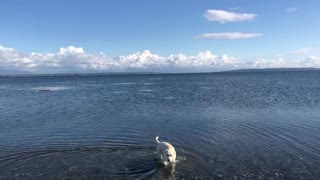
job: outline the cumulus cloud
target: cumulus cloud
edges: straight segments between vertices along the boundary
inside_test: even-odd
[[[258,33],[250,33],[232,32],[225,32],[221,33],[206,33],[196,36],[196,38],[203,39],[244,39],[258,37],[262,36],[264,34]]]
[[[248,68],[258,68],[256,69],[265,68],[309,68],[311,67],[316,68],[320,68],[320,57],[314,56],[308,56],[301,59],[296,60],[281,58],[274,59],[270,59],[258,58],[250,62],[245,65]]]
[[[236,69],[249,68],[272,68],[295,67],[320,67],[320,57],[310,56],[295,61],[282,58],[274,59],[268,59],[260,58],[252,60],[240,60],[225,54],[220,55],[216,55],[209,51],[202,51],[193,56],[188,56],[184,54],[173,54],[166,56],[162,56],[153,53],[147,50],[113,58],[107,57],[104,53],[94,54],[87,53],[81,48],[71,46],[67,47],[62,47],[57,53],[24,53],[11,48],[0,46],[0,74],[24,73],[28,72],[35,73],[70,73],[93,72],[162,72],[166,73],[183,72],[209,72]]]
[[[61,47],[59,53],[59,54],[63,55],[64,54],[83,54],[84,52],[83,48],[78,48],[71,46],[70,46],[66,48]]]
[[[261,68],[285,68],[296,67],[296,64],[289,61],[287,61],[284,59],[283,58],[271,59],[258,58],[248,64],[248,68],[260,69]]]
[[[118,67],[123,70],[132,70],[143,69],[147,71],[168,72],[194,72],[213,71],[221,69],[231,68],[237,65],[235,58],[224,55],[220,56],[214,55],[209,51],[204,51],[200,52],[195,56],[188,56],[184,54],[175,54],[177,55],[172,54],[166,57],[157,55],[158,54],[153,54],[148,50],[144,50],[146,51],[134,53],[126,56],[121,56],[115,59],[118,63]]]
[[[41,73],[72,72],[84,72],[92,70],[103,70],[108,67],[108,68],[112,69],[113,65],[113,62],[102,54],[96,55],[86,54],[82,48],[78,48],[71,46],[64,48],[60,48],[59,52],[55,53],[31,53],[29,54],[20,52],[12,48],[7,48],[0,45],[0,69],[18,69],[24,71],[28,71],[36,73]]]
[[[15,70],[28,71],[34,73],[64,73],[68,72],[72,73],[77,72],[114,72],[143,71],[148,72],[152,71],[161,72],[190,72],[213,71],[221,69],[230,69],[237,65],[235,58],[225,55],[218,56],[213,54],[209,51],[204,51],[195,56],[188,56],[184,54],[179,54],[166,56],[162,56],[152,53],[148,50],[114,58],[107,57],[104,53],[94,54],[89,54],[84,52],[83,48],[79,48],[71,46],[67,47],[62,47],[57,53],[26,53],[20,52],[12,48],[7,48],[0,45],[0,70]]]
[[[303,66],[304,67],[320,67],[320,57],[313,56],[310,56],[306,57],[303,59],[299,61],[299,64]]]
[[[242,13],[238,13],[221,10],[211,9],[213,10],[207,10],[204,15],[207,20],[209,21],[213,21],[222,23],[233,22],[237,22],[242,21],[251,20],[255,19],[256,15],[257,14]]]

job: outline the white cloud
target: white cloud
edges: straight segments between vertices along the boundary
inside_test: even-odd
[[[94,54],[87,54],[82,48],[78,48],[71,46],[65,48],[63,47],[56,53],[31,53],[29,54],[20,52],[14,49],[0,46],[0,71],[9,69],[14,70],[29,71],[35,73],[53,73],[76,72],[115,72],[119,71],[123,72],[130,71],[139,71],[174,72],[186,72],[209,71],[214,71],[220,69],[228,69],[232,68],[236,65],[235,58],[224,55],[220,56],[214,55],[209,51],[204,51],[195,56],[189,56],[182,54],[173,55],[173,54],[166,57],[151,53],[149,50],[138,52],[124,56],[120,56],[116,58],[109,58],[104,53]]]
[[[66,48],[61,47],[59,53],[59,54],[63,55],[64,54],[83,54],[84,52],[83,48],[78,48],[71,46],[70,46]]]
[[[320,68],[320,57],[314,56],[309,56],[301,59],[296,60],[281,58],[274,59],[270,59],[258,58],[246,64],[246,67],[249,68],[309,68],[311,67],[316,68]]]
[[[291,62],[287,61],[286,60],[282,58],[272,59],[257,58],[257,59],[253,61],[248,64],[248,68],[258,68],[256,69],[263,68],[281,68],[294,67],[296,66],[293,62],[293,65]]]
[[[269,68],[292,67],[320,67],[320,57],[310,56],[297,60],[289,60],[284,58],[270,59],[259,58],[252,60],[247,60],[243,61],[225,54],[218,56],[209,51],[202,51],[193,56],[188,56],[184,54],[172,54],[168,56],[162,56],[152,53],[148,50],[114,58],[107,57],[104,53],[92,54],[88,54],[81,48],[71,46],[62,48],[56,53],[26,53],[20,52],[12,48],[7,48],[0,45],[0,74],[9,73],[29,72],[36,73],[68,73],[91,72],[177,72],[209,72],[225,70],[249,68]]]
[[[219,10],[211,9],[213,10],[207,10],[204,15],[208,21],[214,21],[222,23],[232,22],[236,22],[249,20],[253,20],[256,16],[256,14],[243,13],[227,12],[229,11]]]
[[[320,67],[320,57],[313,56],[309,56],[299,61],[299,64],[304,67]]]
[[[90,70],[97,70],[97,71],[106,69],[107,67],[112,69],[114,63],[110,61],[112,60],[107,58],[103,55],[93,55],[85,53],[82,48],[77,48],[70,46],[66,48],[60,48],[60,51],[56,53],[32,53],[28,54],[20,52],[14,49],[0,46],[0,69],[16,69],[38,73],[43,73],[50,72],[48,73],[63,72],[84,72]]]
[[[178,54],[176,55],[172,54],[166,57],[160,56],[156,54],[152,54],[149,50],[144,50],[146,51],[134,53],[126,56],[121,56],[116,59],[119,66],[122,70],[142,69],[149,71],[154,71],[161,72],[165,71],[180,72],[186,71],[190,72],[201,71],[212,71],[223,68],[232,68],[236,63],[235,58],[226,55],[218,56],[214,55],[209,51],[205,51],[201,52],[196,56],[188,56],[184,54]]]
[[[262,36],[264,34],[258,33],[250,33],[232,32],[225,32],[221,33],[206,33],[196,36],[196,38],[205,39],[244,39],[258,37]]]
[[[290,52],[290,54],[298,55],[311,53],[314,49],[312,48],[303,48]]]
[[[289,12],[293,12],[299,10],[299,8],[293,7],[289,7],[284,10],[289,13]]]

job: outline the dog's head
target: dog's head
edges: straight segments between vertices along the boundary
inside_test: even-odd
[[[175,162],[175,156],[171,151],[167,150],[166,151],[165,153],[166,159],[168,162]]]

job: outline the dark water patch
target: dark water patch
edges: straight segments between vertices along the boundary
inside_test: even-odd
[[[144,176],[151,173],[156,170],[157,164],[153,159],[154,153],[153,148],[147,147],[136,147],[124,146],[122,147],[79,147],[56,149],[51,149],[35,151],[29,151],[8,155],[0,158],[0,164],[1,178],[47,178],[70,179],[78,178],[82,179],[87,178],[93,179],[98,178],[124,178]]]
[[[22,179],[28,178],[35,179],[47,178],[62,179],[128,179],[135,178],[133,179],[150,178],[160,176],[166,178],[170,178],[176,176],[176,172],[175,165],[165,166],[162,165],[155,160],[154,146],[121,146],[107,147],[88,146],[68,147],[62,146],[59,148],[55,147],[51,147],[48,149],[24,151],[10,154],[0,157],[0,178],[3,179],[11,178]],[[179,156],[177,164],[181,164],[186,162],[186,157]],[[192,161],[191,157],[188,161]]]

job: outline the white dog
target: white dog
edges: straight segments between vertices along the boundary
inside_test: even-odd
[[[168,163],[175,162],[176,160],[176,153],[175,149],[170,143],[166,142],[161,142],[157,139],[159,138],[157,135],[156,140],[158,144],[157,145],[157,154],[158,158],[162,161],[163,164],[168,165]]]

